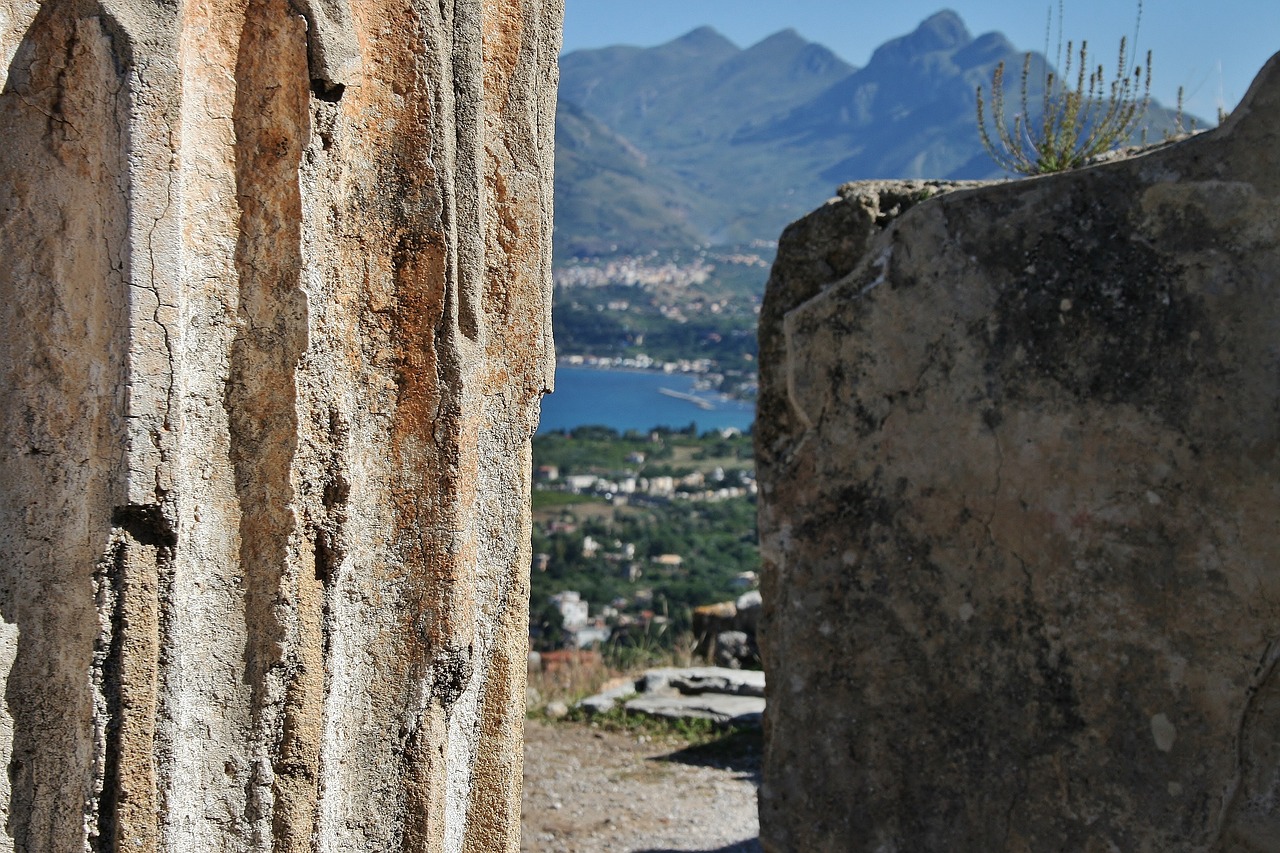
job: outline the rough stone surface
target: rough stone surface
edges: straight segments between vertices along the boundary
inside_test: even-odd
[[[759,726],[765,707],[765,700],[759,697],[741,696],[712,693],[693,695],[644,695],[628,700],[624,706],[627,711],[654,717],[661,717],[674,720],[693,719],[705,719],[723,725],[750,725]]]
[[[722,667],[705,666],[680,668],[662,668],[645,671],[640,683],[642,691],[654,693],[675,691],[683,694],[718,693],[764,697],[765,693],[765,673],[759,670],[741,670]]]
[[[716,649],[714,662],[718,666],[732,668],[741,668],[743,661],[758,660],[758,651],[755,647],[754,639],[744,632],[740,631],[725,631],[716,636]]]
[[[765,673],[759,670],[743,670],[721,667],[700,667],[684,670],[678,670],[671,673],[668,682],[669,686],[681,693],[693,695],[708,693],[761,697],[765,696]]]
[[[614,709],[619,702],[637,694],[635,681],[627,681],[623,683],[602,691],[579,701],[575,706],[583,709],[592,714],[606,713]]]
[[[28,851],[509,850],[517,849],[526,639],[530,436],[553,371],[550,329],[551,149],[561,0],[459,0],[449,3],[344,0],[148,3],[133,0],[69,3],[0,0],[0,558],[0,762],[0,849]]]
[[[917,184],[855,185],[784,233],[761,315],[761,392],[756,432],[764,563],[762,641],[769,687],[761,823],[765,850],[1180,851],[1280,849],[1280,363],[1280,55],[1222,128],[1142,156],[1061,175],[950,192]]]
[[[764,708],[765,678],[763,671],[735,669],[724,667],[692,667],[688,668],[660,668],[648,670],[635,679],[579,701],[576,706],[593,714],[610,712],[621,702],[627,710],[672,718],[702,718],[725,722],[744,722],[758,723]],[[745,703],[735,701],[744,697],[753,701]],[[744,715],[746,720],[735,719]]]

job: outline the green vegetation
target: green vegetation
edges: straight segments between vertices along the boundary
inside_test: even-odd
[[[589,724],[607,731],[622,732],[685,742],[697,750],[696,755],[709,759],[721,759],[759,752],[762,742],[762,733],[759,727],[724,725],[705,719],[665,719],[627,711],[620,705],[605,713],[593,715],[581,708],[573,708],[566,719]],[[680,756],[686,759],[694,756],[692,752]]]
[[[610,639],[601,650],[605,663],[615,671],[623,673],[632,673],[651,668],[691,665],[694,641],[690,632],[676,633],[669,623],[648,622],[639,624]]]
[[[574,506],[582,504],[602,504],[606,502],[602,496],[577,494],[570,492],[566,492],[543,490],[533,492],[532,499],[532,507],[534,511]]]
[[[566,510],[558,515],[559,531],[540,524],[534,527],[533,552],[549,554],[546,570],[532,573],[531,602],[535,613],[543,609],[551,595],[564,590],[575,590],[596,609],[623,598],[623,612],[651,611],[668,619],[666,631],[645,632],[645,640],[667,645],[690,626],[692,607],[736,598],[732,580],[738,573],[758,570],[754,499],[738,498],[713,503],[671,502],[661,505],[617,507],[612,516],[586,517]],[[654,559],[666,553],[681,556],[680,566],[661,565]],[[601,553],[588,557],[583,543],[588,537],[601,544]],[[635,546],[635,558],[609,560],[628,544]],[[637,578],[630,575],[631,565],[640,573]]]
[[[1014,115],[1011,128],[1006,118],[1004,87],[1005,62],[998,63],[992,76],[991,117],[999,144],[994,143],[988,131],[981,85],[977,89],[977,122],[982,143],[994,161],[1008,171],[1029,175],[1062,171],[1080,166],[1098,155],[1127,143],[1139,129],[1150,102],[1151,55],[1148,51],[1145,64],[1128,68],[1127,41],[1121,38],[1115,76],[1108,84],[1102,64],[1090,69],[1086,41],[1080,43],[1074,88],[1068,84],[1076,58],[1071,41],[1067,42],[1065,65],[1061,77],[1049,69],[1044,76],[1038,128],[1033,125],[1031,86],[1032,53],[1025,54],[1020,86],[1020,111]],[[1061,66],[1063,56],[1060,42],[1057,59]],[[1062,7],[1059,3],[1059,22],[1061,26]],[[1138,4],[1139,21],[1142,7]]]
[[[558,467],[560,475],[595,473],[600,474],[638,468],[626,462],[629,454],[642,453],[650,460],[671,458],[673,444],[671,431],[664,431],[665,440],[657,442],[651,441],[648,434],[629,432],[621,436],[613,429],[599,426],[583,426],[568,433],[556,432],[537,435],[533,440],[534,468],[549,465]]]
[[[572,431],[535,436],[533,444],[535,473],[533,548],[535,564],[531,586],[531,631],[537,648],[552,648],[560,643],[559,613],[550,596],[570,589],[589,602],[592,617],[604,613],[613,636],[604,650],[609,664],[625,669],[669,659],[671,649],[686,641],[693,607],[733,599],[743,591],[733,582],[738,574],[759,569],[751,436],[662,429],[644,435],[632,432],[622,435],[604,427],[587,427]],[[634,485],[634,491],[579,504],[588,495],[574,494],[563,483],[568,475],[594,475]],[[664,491],[654,485],[662,478],[671,478]],[[549,479],[550,468],[558,469],[558,479]]]
[[[630,431],[622,433],[604,426],[582,426],[571,431],[539,434],[533,439],[534,467],[556,466],[561,476],[572,474],[630,472],[637,476],[685,475],[696,470],[709,471],[717,465],[730,469],[753,471],[752,438],[744,433],[723,438],[717,431],[698,436],[695,427],[680,429],[660,427],[645,433]],[[631,461],[643,455],[643,462]]]

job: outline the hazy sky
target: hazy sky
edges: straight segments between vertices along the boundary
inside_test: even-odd
[[[993,30],[1001,31],[1021,50],[1043,50],[1047,15],[1052,4],[1056,27],[1057,3],[1027,0],[892,0],[872,3],[853,0],[566,0],[565,50],[623,44],[650,46],[666,42],[702,25],[710,25],[744,48],[779,30],[792,27],[809,40],[823,44],[854,66],[866,65],[874,48],[891,38],[911,32],[924,18],[943,8],[955,9],[975,36]],[[1212,120],[1221,101],[1229,108],[1238,102],[1265,61],[1280,49],[1280,0],[1145,0],[1138,39],[1140,50],[1153,50],[1153,96],[1172,107],[1179,86],[1184,86],[1187,110]],[[1090,54],[1109,69],[1114,64],[1120,36],[1132,36],[1137,5],[1121,0],[1065,0],[1065,38],[1089,40]]]

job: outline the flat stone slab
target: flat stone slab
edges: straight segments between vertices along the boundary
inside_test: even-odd
[[[766,702],[763,697],[725,695],[710,693],[695,695],[640,695],[626,702],[625,709],[630,712],[671,719],[708,719],[720,724],[760,725]]]
[[[722,667],[691,667],[687,668],[661,668],[647,671],[642,678],[641,693],[656,693],[673,690],[683,694],[698,694],[711,693],[742,696],[764,697],[765,675],[763,671],[734,669]]]
[[[720,667],[671,667],[648,670],[636,679],[613,687],[578,702],[577,706],[593,714],[606,713],[612,710],[622,701],[634,696],[625,706],[627,710],[675,719],[690,718],[712,719],[722,723],[757,724],[764,707],[765,676],[762,671],[738,670]]]
[[[614,708],[619,701],[635,695],[637,691],[635,682],[629,681],[577,702],[577,707],[582,708],[593,714],[606,713]]]

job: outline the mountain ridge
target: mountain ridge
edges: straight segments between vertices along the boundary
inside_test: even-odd
[[[998,31],[973,36],[958,13],[946,8],[925,18],[913,31],[880,44],[865,67],[853,66],[825,47],[786,28],[742,49],[708,25],[654,48],[612,47],[572,52],[561,57],[560,104],[575,120],[557,123],[556,250],[559,257],[775,239],[785,225],[822,203],[841,182],[862,179],[977,179],[1003,176],[986,154],[977,133],[974,92],[979,84],[989,89],[992,71],[1000,61],[1020,70],[1025,55]],[[606,151],[586,155],[595,145],[607,145],[615,152],[631,149],[643,160],[619,165],[612,180]],[[1149,122],[1157,134],[1172,125],[1171,115],[1153,102]],[[614,134],[611,143],[598,131],[584,139],[583,115]],[[1032,81],[1044,78],[1045,57],[1033,51]],[[606,203],[584,189],[586,176]],[[597,170],[585,176],[584,160],[594,161]]]

